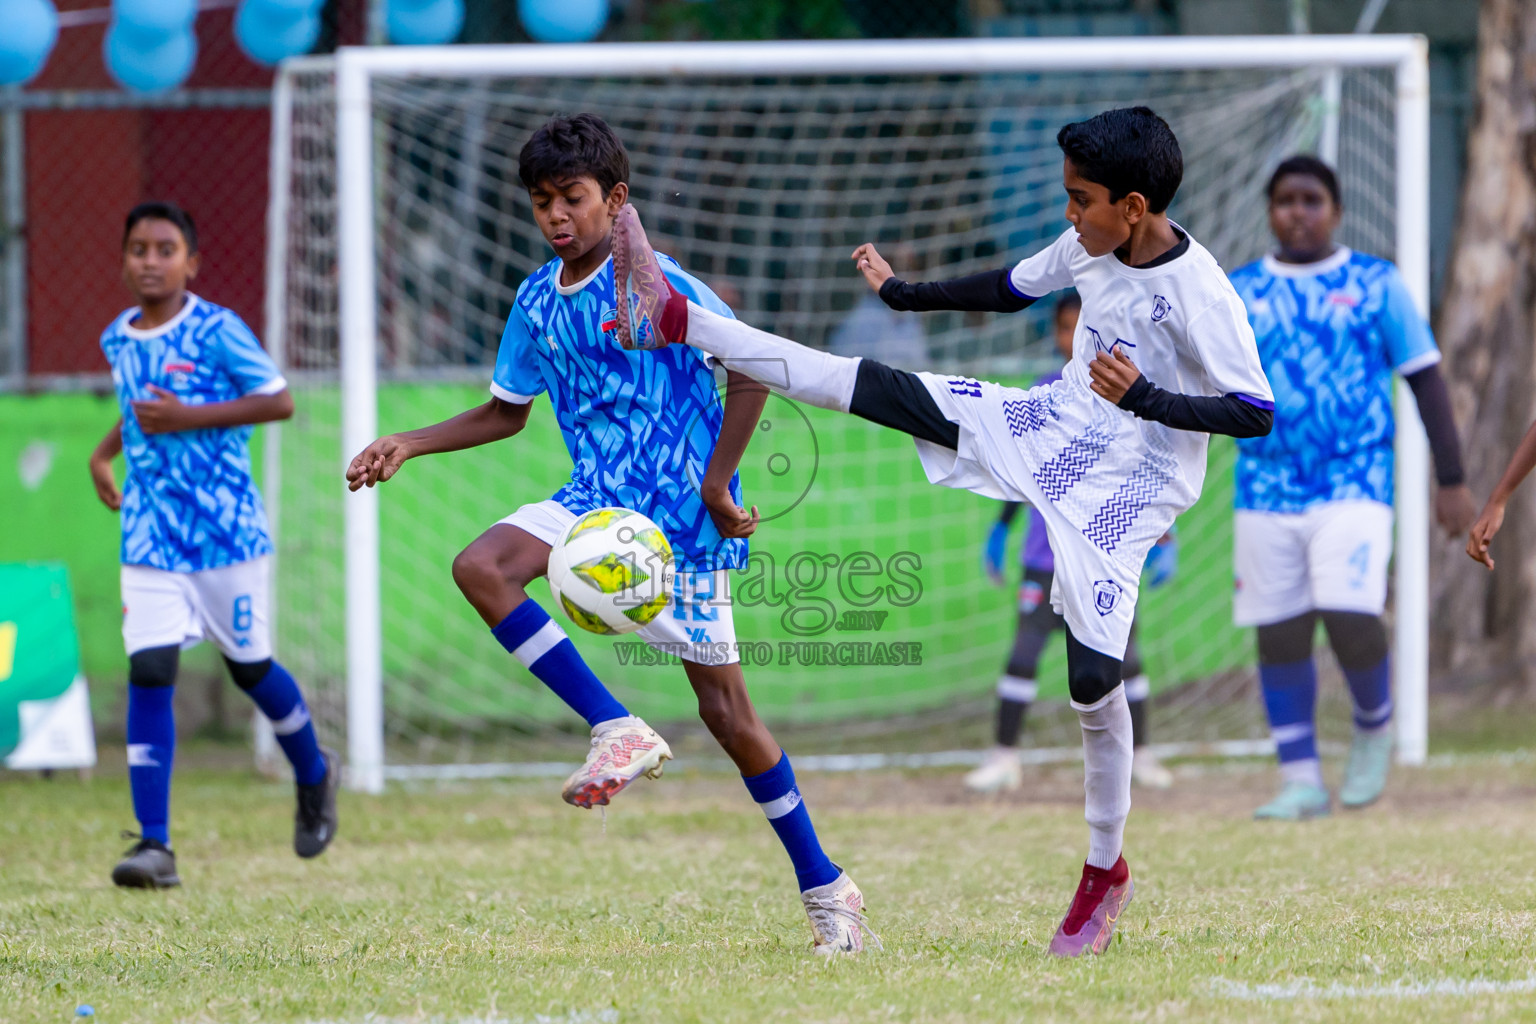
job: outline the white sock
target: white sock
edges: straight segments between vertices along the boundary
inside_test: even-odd
[[[1085,819],[1091,829],[1087,864],[1102,869],[1112,868],[1121,855],[1125,822],[1129,813],[1133,750],[1131,717],[1122,684],[1093,705],[1071,704],[1079,716],[1083,737],[1085,769]]]
[[[1282,778],[1286,783],[1297,782],[1306,784],[1322,789],[1324,782],[1320,765],[1320,760],[1315,757],[1287,762],[1281,762],[1280,769]]]
[[[795,400],[819,407],[847,413],[850,409],[860,358],[835,356],[759,330],[740,321],[721,316],[689,301],[687,344],[712,354],[730,369],[744,374]]]

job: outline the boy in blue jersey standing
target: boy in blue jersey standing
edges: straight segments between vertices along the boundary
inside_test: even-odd
[[[181,648],[209,638],[220,648],[233,679],[269,718],[297,779],[294,851],[304,858],[320,855],[335,836],[340,763],[334,753],[321,747],[295,679],[272,658],[267,609],[271,545],[261,496],[252,482],[248,446],[252,424],[289,418],[294,406],[283,377],[239,316],[186,291],[201,262],[192,217],[170,203],[144,203],[129,211],[123,239],[124,280],[138,303],[115,320],[101,335],[122,415],[92,454],[90,468],[98,496],[108,508],[121,511],[123,632],[130,663],[127,738],[130,786],[141,835],[111,875],[120,887],[163,888],[180,884],[168,835],[168,805],[175,741],[172,696]],[[120,451],[127,462],[127,478],[119,494],[111,463]]]
[[[754,711],[738,661],[727,570],[744,568],[758,512],[743,508],[736,470],[766,400],[766,390],[739,374],[729,373],[726,399],[718,397],[712,357],[683,347],[653,352],[625,351],[614,343],[612,238],[615,217],[628,200],[629,156],[609,125],[593,114],[553,118],[533,134],[519,155],[519,176],[529,193],[536,222],[557,257],[521,283],[500,346],[487,403],[439,424],[380,438],[354,458],[346,473],[351,490],[387,481],[412,457],[475,447],[510,437],[523,429],[537,394],[547,393],[574,464],[572,478],[551,499],[523,506],[474,540],[453,562],[454,580],[504,648],[588,722],[593,736],[586,762],[564,784],[562,798],[575,806],[603,805],[640,776],[658,777],[671,752],[663,738],[620,703],[589,669],[559,625],[527,593],[526,586],[546,573],[552,544],[565,526],[586,511],[609,506],[624,506],[649,516],[668,536],[678,561],[673,606],[637,634],[658,649],[681,657],[705,724],[740,770],[749,793],[762,808],[792,860],[818,954],[855,953],[863,948],[863,898],[857,887],[822,851],[787,757]],[[674,288],[723,317],[733,315],[708,288],[663,257],[663,271]]]
[[[1458,437],[1434,339],[1393,264],[1333,243],[1341,212],[1339,185],[1332,169],[1315,157],[1299,155],[1281,162],[1268,183],[1269,218],[1278,249],[1230,275],[1246,307],[1276,402],[1274,430],[1266,436],[1239,439],[1235,481],[1235,622],[1257,627],[1261,686],[1284,781],[1279,795],[1254,813],[1260,819],[1300,820],[1328,814],[1331,807],[1316,748],[1314,717],[1317,683],[1313,655],[1313,636],[1320,617],[1352,693],[1355,731],[1339,801],[1347,808],[1365,807],[1380,797],[1390,768],[1392,707],[1387,635],[1382,621],[1392,540],[1394,433],[1392,373],[1402,374],[1410,386],[1429,437],[1439,486],[1435,500],[1436,519],[1452,536],[1466,532],[1477,511],[1464,479]]]

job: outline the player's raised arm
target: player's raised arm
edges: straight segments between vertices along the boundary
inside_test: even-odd
[[[1532,423],[1521,440],[1477,520],[1471,529],[1466,552],[1470,557],[1486,565],[1491,570],[1495,567],[1489,551],[1490,542],[1501,528],[1508,500],[1536,465],[1536,423]]]
[[[1044,250],[1011,267],[938,282],[906,282],[895,276],[891,267],[871,243],[863,243],[851,254],[856,266],[870,286],[889,307],[902,311],[957,310],[964,311],[1016,312],[1026,308],[1042,296],[1072,285],[1071,259],[1075,252],[1075,234],[1069,230]]]
[[[351,492],[389,480],[407,460],[418,456],[463,450],[505,439],[521,431],[526,424],[532,402],[514,403],[494,396],[486,403],[459,414],[445,421],[415,430],[384,436],[373,442],[351,461],[345,475]]]
[[[121,494],[117,486],[112,464],[117,455],[122,452],[122,422],[120,418],[96,446],[89,459],[90,472],[97,496],[108,509],[116,512],[121,506]]]

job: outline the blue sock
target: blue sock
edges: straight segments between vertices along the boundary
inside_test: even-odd
[[[312,785],[322,782],[326,777],[327,769],[306,704],[295,680],[276,660],[272,660],[268,672],[256,685],[245,691],[271,723],[278,742],[294,769],[296,782],[303,785]]]
[[[497,640],[542,682],[593,727],[602,722],[628,716],[629,712],[606,688],[585,663],[566,634],[534,600],[528,598],[491,629]]]
[[[174,686],[138,686],[130,684],[126,730],[130,785],[135,814],[143,837],[168,843],[168,809],[176,736],[172,704]]]
[[[1289,781],[1302,781],[1321,786],[1322,780],[1316,745],[1314,720],[1317,685],[1315,667],[1311,657],[1301,661],[1278,664],[1260,664],[1259,669],[1262,692],[1283,776]]]
[[[775,767],[760,775],[742,778],[753,799],[761,806],[790,857],[801,892],[833,882],[841,873],[821,849],[807,809],[803,803],[787,753],[783,755]]]
[[[1383,658],[1378,664],[1365,668],[1343,669],[1354,703],[1354,722],[1357,729],[1364,731],[1379,730],[1389,725],[1393,711],[1393,705],[1390,689],[1390,658]]]

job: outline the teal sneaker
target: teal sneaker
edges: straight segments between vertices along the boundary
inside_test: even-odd
[[[1327,789],[1302,782],[1287,782],[1275,799],[1254,811],[1255,820],[1275,820],[1298,821],[1327,816],[1330,812],[1330,798]]]
[[[1380,730],[1369,733],[1356,732],[1352,742],[1344,779],[1340,791],[1340,802],[1345,808],[1358,809],[1370,805],[1380,797],[1389,774],[1394,743],[1391,730]]]

